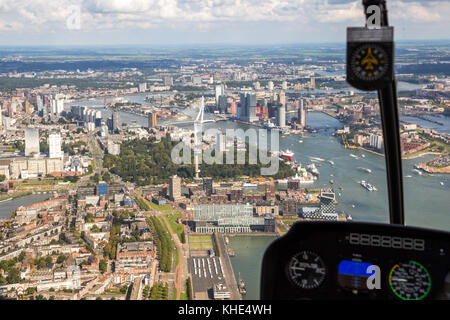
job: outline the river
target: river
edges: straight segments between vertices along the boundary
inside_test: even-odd
[[[316,163],[320,172],[320,178],[313,184],[306,187],[318,188],[329,185],[329,180],[334,180],[334,186],[342,185],[343,190],[341,195],[337,194],[338,205],[336,210],[351,214],[354,221],[387,222],[389,218],[385,163],[385,158],[365,151],[345,149],[332,134],[336,128],[344,127],[339,121],[323,113],[317,112],[307,112],[307,124],[313,128],[322,127],[317,133],[301,137],[294,135],[287,135],[285,139],[280,139],[280,150],[290,149],[295,153],[294,159],[304,165],[311,163],[311,157],[325,159]],[[403,160],[405,208],[405,219],[407,225],[450,230],[449,210],[450,206],[450,175],[439,174],[430,176],[426,175],[416,175],[412,170],[416,164],[432,158],[432,155],[417,159]],[[248,292],[244,299],[259,299],[260,263],[264,250],[273,238],[267,237],[230,237],[230,245],[236,253],[236,257],[231,259],[237,280],[239,271],[246,284]],[[214,127],[219,129],[234,128],[241,128],[245,130],[251,126],[230,121],[213,123],[205,123],[206,128]],[[137,118],[142,118],[139,124],[146,125],[146,119],[141,117],[122,113],[120,122],[127,122]],[[365,180],[379,188],[377,192],[370,192],[360,186],[359,180]],[[373,170],[370,174],[356,169],[360,166]],[[413,121],[422,125],[419,119],[414,118]],[[331,166],[327,160],[332,160],[335,165]],[[443,187],[440,182],[444,183]]]

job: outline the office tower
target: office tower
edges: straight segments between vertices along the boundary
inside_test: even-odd
[[[383,138],[381,135],[371,134],[370,137],[370,146],[376,149],[381,150],[383,147]]]
[[[216,106],[218,106],[219,102],[219,97],[224,95],[225,93],[224,85],[222,84],[218,84],[220,85],[216,85],[215,90],[215,96]]]
[[[297,101],[298,105],[298,124],[302,127],[304,128],[306,125],[306,111],[303,98]]]
[[[256,115],[256,94],[246,93],[241,93],[240,96],[240,112],[239,119],[243,121],[252,122],[256,121],[259,119]]]
[[[231,104],[231,114],[234,116],[236,116],[237,111],[236,104],[236,99],[233,98],[233,100]]]
[[[26,114],[30,114],[32,113],[31,111],[30,104],[28,100],[25,100],[24,107],[25,112]]]
[[[219,152],[226,152],[226,135],[219,132],[216,137],[216,145],[215,149]]]
[[[156,128],[157,126],[157,113],[155,112],[153,112],[148,114],[148,128]]]
[[[39,129],[37,128],[29,128],[25,129],[25,156],[30,156],[34,154],[38,154],[40,153],[39,134]]]
[[[287,83],[288,82],[284,81],[282,83],[282,90],[287,90]]]
[[[115,133],[119,131],[120,131],[120,115],[119,111],[115,110],[112,115],[112,131]]]
[[[63,155],[61,147],[62,146],[60,133],[53,132],[49,135],[48,139],[49,151],[49,158],[62,158]]]
[[[268,89],[269,91],[273,91],[274,89],[274,85],[272,81],[269,81],[268,84]]]
[[[293,198],[287,198],[283,201],[282,206],[283,212],[283,216],[296,217],[298,216],[297,207],[297,203],[295,199]]]
[[[280,91],[278,98],[278,102],[284,106],[286,106],[286,96],[284,91]]]
[[[277,115],[277,125],[280,127],[285,127],[286,125],[286,110],[284,105],[280,104],[278,108]]]
[[[39,116],[43,116],[43,110],[44,106],[42,98],[38,95],[36,98],[36,102],[37,108],[39,115]]]
[[[315,79],[316,78],[312,77],[310,79],[310,87],[311,89],[315,89]]]
[[[208,177],[204,177],[206,178],[203,178],[203,189],[206,195],[209,196],[213,193],[213,182],[212,178]]]
[[[164,85],[167,86],[173,86],[173,77],[169,76],[165,76],[167,77],[164,77]]]
[[[333,190],[331,189],[321,189],[320,198],[320,212],[323,214],[336,214],[335,201],[335,194]]]
[[[274,182],[267,182],[265,186],[265,195],[266,201],[274,201],[276,197],[275,192],[275,186]]]
[[[176,175],[175,175],[171,177],[170,176],[169,189],[169,198],[173,201],[178,201],[181,197],[181,178]]]
[[[225,113],[228,105],[228,101],[226,96],[224,95],[220,95],[219,98],[217,106],[220,113]]]
[[[145,92],[147,89],[147,83],[140,83],[138,86],[139,93],[140,92]]]

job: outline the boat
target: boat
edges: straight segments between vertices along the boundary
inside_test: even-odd
[[[350,154],[348,155],[354,158],[359,159],[359,157],[353,154]]]
[[[328,161],[332,167],[333,166],[336,164],[332,161],[332,160],[328,160]]]
[[[413,176],[409,175],[404,176],[407,178],[411,178]]]
[[[364,187],[366,190],[371,191],[376,191],[378,190],[375,186],[371,184],[366,182],[367,181],[362,180],[360,183],[360,185]]]
[[[294,155],[294,153],[292,151],[288,150],[284,151],[283,150],[280,154],[280,157],[286,159],[292,160],[292,159]]]
[[[367,172],[368,173],[372,173],[372,170],[367,168],[360,167],[356,168],[361,171]]]
[[[340,184],[339,188],[342,192],[343,189],[343,186],[341,185]]]
[[[440,182],[440,185],[443,186],[444,184],[444,182]]]
[[[257,184],[247,183],[245,183],[241,186],[244,187],[257,187]]]
[[[313,174],[317,176],[321,173],[319,171],[316,167],[314,163],[311,164],[306,166],[306,169],[312,173]]]
[[[365,155],[363,154],[360,156],[363,158],[365,158]]]
[[[228,254],[230,257],[234,257],[235,255],[235,253],[233,249],[232,248],[228,248]]]
[[[241,279],[240,274],[239,272],[239,279],[238,288],[241,295],[245,295],[247,292],[245,282]]]
[[[330,180],[329,182],[330,184],[334,184],[334,180]]]
[[[310,157],[312,156],[308,157],[312,160],[317,161],[324,161],[326,160],[318,157]]]
[[[417,169],[413,169],[412,171],[420,175],[422,175],[422,171],[421,171]]]
[[[228,237],[225,237],[225,242],[228,246],[229,243],[229,241]]]
[[[303,143],[303,140],[300,140],[297,142],[302,143]]]

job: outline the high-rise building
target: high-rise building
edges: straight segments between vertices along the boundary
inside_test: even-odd
[[[173,201],[178,201],[181,197],[181,178],[176,175],[170,177],[169,188],[169,198]]]
[[[39,129],[37,128],[29,128],[25,129],[25,156],[30,156],[34,154],[38,154],[40,153],[39,134]]]
[[[298,123],[300,126],[304,128],[306,125],[306,111],[303,98],[302,100],[301,98],[299,101],[298,99]]]
[[[48,138],[49,152],[49,158],[62,158],[63,155],[61,147],[62,143],[61,142],[61,137],[60,133],[59,133],[54,132],[50,133]]]
[[[228,101],[226,96],[224,95],[220,95],[219,98],[217,106],[220,113],[225,113],[228,105]]]
[[[383,138],[381,135],[371,134],[370,136],[370,140],[369,142],[370,146],[376,149],[381,150],[383,147]]]
[[[287,90],[288,86],[287,87],[287,83],[288,82],[284,81],[282,83],[282,90]]]
[[[108,193],[108,186],[106,182],[105,181],[101,181],[97,184],[96,191],[96,195],[100,196],[103,195],[107,195]]]
[[[269,91],[273,91],[274,89],[274,85],[272,81],[270,81],[268,82],[268,86],[267,86]]]
[[[277,111],[277,125],[280,127],[285,127],[286,125],[286,109],[284,105],[280,104]]]
[[[283,216],[296,217],[298,216],[297,205],[297,201],[293,198],[287,198],[283,201],[282,205],[283,211]]]
[[[213,193],[213,182],[212,178],[208,177],[204,177],[206,178],[203,178],[203,189],[206,195],[209,196]]]
[[[120,115],[119,111],[115,110],[112,115],[112,131],[115,133],[119,131],[120,131]]]
[[[167,86],[173,86],[173,77],[169,76],[165,76],[167,77],[164,77],[164,85]]]
[[[286,96],[284,91],[280,91],[278,98],[279,100],[278,102],[283,105],[286,106]]]
[[[255,82],[254,85],[254,89],[258,91],[259,90],[261,89],[260,83],[259,82]]]
[[[222,84],[218,84],[220,85],[216,85],[215,90],[215,96],[216,106],[218,106],[219,102],[219,97],[224,95],[225,93],[224,85]]]
[[[239,119],[243,121],[252,122],[259,120],[256,114],[256,107],[257,103],[256,98],[256,94],[248,93],[241,93],[240,96],[240,110]]]
[[[233,99],[233,100],[231,104],[231,114],[234,116],[236,116],[237,110],[236,103],[236,99]]]
[[[276,195],[275,194],[275,186],[274,182],[267,182],[265,186],[265,195],[266,201],[271,201],[275,200]]]
[[[147,83],[139,83],[138,88],[139,92],[143,92],[147,91]]]
[[[32,113],[31,111],[30,104],[28,100],[25,100],[24,107],[25,112],[26,114],[30,114]]]
[[[155,112],[153,112],[148,114],[148,128],[156,128],[157,126],[157,113]]]
[[[310,79],[310,87],[311,89],[315,89],[315,85],[316,87],[315,83],[315,79],[316,78],[312,77]]]

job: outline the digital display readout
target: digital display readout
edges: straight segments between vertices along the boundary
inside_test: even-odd
[[[373,265],[372,263],[346,260],[342,260],[339,264],[338,269],[338,281],[339,285],[343,288],[363,290],[367,289],[367,278],[372,275],[372,272],[369,272],[368,268]]]
[[[338,268],[338,274],[342,275],[363,276],[369,277],[372,273],[367,272],[368,268],[372,265],[371,263],[352,261],[346,260],[342,260],[339,265]]]

